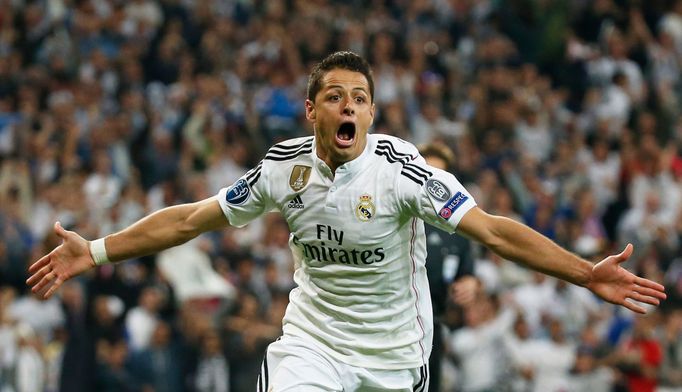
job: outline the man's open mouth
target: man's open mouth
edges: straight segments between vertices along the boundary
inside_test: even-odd
[[[355,124],[351,122],[342,123],[336,133],[336,142],[337,146],[344,148],[352,146],[355,140],[356,131]]]

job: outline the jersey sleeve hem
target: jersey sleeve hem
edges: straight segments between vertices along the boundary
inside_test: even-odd
[[[477,206],[477,205],[473,198],[469,198],[455,211],[451,217],[453,221],[453,225],[452,226],[453,230],[451,234],[457,231],[457,228],[461,220],[468,211]]]
[[[244,224],[239,225],[234,223],[236,220],[231,211],[228,207],[226,201],[227,193],[229,188],[222,188],[216,196],[215,196],[222,211],[231,226],[238,227],[242,227],[246,225]]]

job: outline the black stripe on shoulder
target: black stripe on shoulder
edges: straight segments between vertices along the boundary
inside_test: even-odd
[[[376,151],[375,149],[375,154],[380,156],[384,156],[390,164],[391,163],[395,163],[397,162],[402,164],[402,162],[396,159],[390,155],[388,151],[382,150],[377,149]]]
[[[416,164],[411,163],[405,164],[406,169],[408,166],[414,170],[416,172],[420,172],[424,175],[428,176],[429,177],[433,175],[434,174],[430,171]]]
[[[407,156],[402,156],[396,155],[394,151],[391,150],[388,146],[384,145],[378,145],[376,149],[383,152],[387,153],[392,158],[397,161],[399,161],[403,164],[407,164],[411,159],[411,157]]]
[[[423,174],[416,171],[410,166],[404,165],[401,174],[404,174],[409,173],[414,176],[420,178],[424,181],[428,180],[429,176]]]
[[[312,142],[309,143],[305,144],[299,146],[295,149],[288,151],[281,151],[271,148],[266,155],[266,159],[269,157],[288,157],[294,155],[300,155],[299,153],[307,149],[309,153],[312,148]]]
[[[255,185],[260,177],[261,173],[259,170],[255,175],[255,177],[249,180],[248,181],[249,186],[252,187]]]
[[[264,160],[283,161],[290,160],[302,155],[307,154],[312,152],[312,147],[305,148],[304,145],[301,150],[294,151],[289,154],[285,155],[275,154],[268,153],[264,158]]]
[[[297,149],[298,148],[305,146],[312,146],[313,139],[310,139],[303,142],[296,144],[290,145],[286,145],[282,143],[277,144],[273,145],[270,149],[270,151],[277,150],[284,150],[281,152],[284,152]]]
[[[408,153],[406,153],[398,152],[392,142],[388,140],[378,140],[378,146],[384,147],[390,149],[390,150],[395,156],[400,157],[405,157],[409,158],[410,161],[414,159],[416,157]]]
[[[422,186],[424,185],[424,181],[421,180],[415,177],[411,174],[407,172],[403,171],[401,171],[401,174],[406,177],[413,181],[419,185]]]
[[[245,176],[248,179],[250,179],[257,174],[261,170],[263,161],[261,160],[258,164],[258,165],[254,167],[247,172]]]
[[[420,167],[413,164],[406,163],[404,158],[398,158],[393,155],[388,149],[376,147],[375,154],[381,156],[385,157],[389,163],[400,163],[402,166],[401,175],[402,175],[408,178],[421,186],[434,174]]]
[[[261,173],[262,163],[262,159],[257,166],[247,172],[245,176],[246,180],[251,187],[257,182],[259,178]]]

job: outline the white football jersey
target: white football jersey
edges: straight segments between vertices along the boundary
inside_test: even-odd
[[[415,368],[427,363],[431,348],[433,321],[425,264],[426,248],[423,221],[452,233],[464,214],[475,205],[474,199],[451,173],[428,166],[412,144],[388,135],[369,134],[364,152],[357,158],[338,167],[335,174],[316,156],[314,137],[292,139],[273,146],[261,162],[230,187],[221,190],[217,198],[231,225],[242,226],[263,213],[278,209],[283,214],[291,230],[290,243],[296,265],[294,277],[297,286],[290,294],[290,302],[283,321],[284,334],[308,339],[339,361],[359,367],[382,369],[400,369]]]

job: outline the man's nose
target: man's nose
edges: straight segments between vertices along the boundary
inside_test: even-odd
[[[343,110],[343,114],[346,115],[354,115],[355,111],[351,100],[346,100],[344,104]]]

